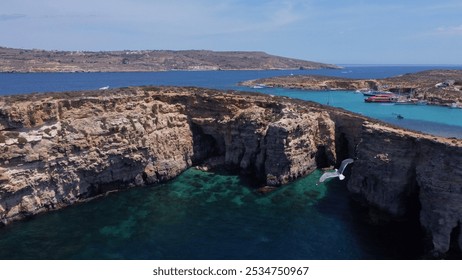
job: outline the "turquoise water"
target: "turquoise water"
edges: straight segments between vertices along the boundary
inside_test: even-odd
[[[365,97],[361,94],[350,91],[314,91],[298,90],[275,88],[267,88],[263,89],[258,89],[258,91],[274,95],[286,96],[303,100],[307,100],[345,109],[357,113],[407,128],[442,136],[462,138],[462,109],[452,109],[448,107],[435,106],[397,105],[386,103],[368,103],[364,102]],[[404,119],[397,119],[397,114],[403,115]]]
[[[0,73],[0,95],[17,94],[25,94],[35,92],[44,92],[82,90],[94,90],[104,86],[117,87],[152,85],[199,86],[220,89],[244,90],[249,91],[253,89],[236,86],[240,82],[246,80],[294,74],[295,75],[304,75],[313,74],[351,78],[381,78],[432,69],[462,69],[462,66],[348,66],[344,69],[296,70],[246,71],[179,71],[157,72],[121,73]],[[331,92],[329,104],[372,117],[406,128],[448,137],[455,137],[462,138],[462,110],[458,110],[435,106],[392,106],[380,104],[365,104],[362,95],[356,95],[350,92]],[[326,104],[329,98],[329,92],[319,92],[278,89],[262,89],[257,91],[278,95],[283,95]],[[397,120],[395,113],[405,116],[403,120]]]
[[[266,195],[258,194],[252,181],[230,174],[213,174],[190,169],[177,178],[164,184],[115,193],[61,210],[36,216],[26,221],[17,222],[0,229],[0,259],[415,259],[421,256],[422,240],[419,225],[410,223],[397,223],[384,226],[371,224],[365,211],[350,199],[344,181],[333,180],[319,186],[314,185],[320,175],[319,171]],[[242,89],[235,84],[243,80],[290,74],[316,74],[360,78],[379,78],[440,67],[354,67],[338,70],[288,71],[236,71],[132,73],[66,73],[0,74],[0,95],[18,93],[96,89],[103,86],[117,87],[143,85],[181,85],[211,87],[221,89]],[[264,89],[265,93],[288,96],[332,105],[414,129],[447,136],[462,137],[462,111],[432,106],[396,106],[363,103],[363,96],[349,92],[317,92],[275,89]],[[404,116],[402,121],[395,118],[398,113]]]
[[[326,184],[315,184],[321,174],[320,170],[266,195],[258,194],[251,182],[234,175],[207,173],[190,168],[177,178],[165,184],[113,193],[86,203],[38,216],[24,222],[18,222],[0,230],[0,259],[388,259],[417,258],[419,251],[415,249],[419,245],[408,225],[397,225],[386,227],[369,225],[365,220],[365,215],[349,201],[344,182],[333,180]]]

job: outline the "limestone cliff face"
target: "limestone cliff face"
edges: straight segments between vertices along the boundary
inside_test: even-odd
[[[459,232],[459,236],[455,236],[456,240],[451,240],[462,249],[462,236],[459,231],[462,218],[462,147],[457,139],[444,143],[435,138],[423,137],[419,134],[404,133],[400,130],[387,127],[379,127],[374,123],[364,122],[357,157],[348,186],[350,191],[363,197],[369,204],[394,217],[402,217],[419,208],[420,222],[430,238],[433,251],[437,254],[448,251],[453,231]]]
[[[191,165],[193,153],[192,134],[187,122],[187,116],[182,113],[183,107],[179,105],[162,104],[153,100],[136,100],[127,93],[110,99],[106,98],[82,97],[65,100],[49,97],[36,101],[15,102],[9,107],[5,101],[0,112],[2,128],[0,146],[1,176],[0,199],[0,214],[4,222],[49,209],[61,207],[75,202],[80,199],[99,194],[116,188],[158,182],[172,178]]]
[[[348,188],[371,206],[396,218],[417,210],[420,222],[428,234],[434,252],[443,253],[447,251],[453,234],[459,232],[456,242],[462,247],[460,225],[462,218],[462,141],[457,139],[445,139],[403,130],[345,111],[308,102],[257,94],[227,93],[204,89],[167,87],[157,88],[140,87],[105,91],[82,92],[4,97],[0,98],[0,219],[3,224],[41,212],[66,206],[109,191],[160,182],[171,179],[189,167],[213,158],[238,172],[255,176],[262,185],[275,186],[289,182],[318,168],[337,164],[346,157],[354,157]]]
[[[315,108],[299,110],[287,100],[270,98],[262,95],[238,95],[193,88],[138,88],[112,91],[109,95],[102,91],[83,94],[71,93],[65,98],[53,94],[22,97],[4,97],[0,103],[0,217],[4,223],[50,209],[59,208],[89,197],[117,189],[160,182],[173,178],[190,166],[210,157],[222,157],[225,164],[242,172],[253,174],[265,185],[280,185],[307,174],[316,168],[316,152],[321,145],[330,162],[335,162],[334,124],[327,113]]]

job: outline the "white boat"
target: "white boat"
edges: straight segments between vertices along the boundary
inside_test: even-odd
[[[259,89],[265,88],[269,87],[264,84],[257,84],[251,87],[254,89]]]
[[[99,88],[99,90],[105,90],[109,89],[109,86],[106,86]]]
[[[416,98],[412,98],[408,99],[403,99],[399,100],[394,104],[397,105],[427,105],[427,101],[423,100],[415,99]]]
[[[458,103],[452,103],[450,106],[451,109],[462,109],[462,105]]]
[[[419,100],[418,102],[417,100],[417,105],[426,105],[429,103],[425,100]]]
[[[364,96],[369,97],[373,97],[379,95],[395,95],[391,92],[387,91],[381,91],[370,90],[362,92]]]

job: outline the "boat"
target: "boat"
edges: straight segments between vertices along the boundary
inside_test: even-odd
[[[99,88],[99,90],[105,90],[109,89],[109,86],[106,86]]]
[[[419,100],[417,103],[417,105],[427,105],[428,102],[425,100]]]
[[[370,103],[395,103],[398,101],[398,97],[396,95],[392,94],[377,94],[373,96],[371,96],[365,99],[365,102]]]
[[[366,91],[362,91],[363,95],[366,96],[371,97],[369,96],[374,96],[382,94],[393,94],[390,92],[382,91],[368,90]]]
[[[404,118],[401,114],[395,113],[392,114],[397,116],[395,117],[398,119],[404,119]]]
[[[367,91],[362,91],[363,96],[369,96],[367,97],[374,96],[378,93],[375,91],[369,90]]]
[[[355,93],[359,93],[364,95],[365,96],[372,96],[376,94],[376,91],[375,91],[371,89],[359,89],[355,91]]]
[[[427,105],[427,101],[423,100],[416,99],[414,98],[410,98],[412,99],[398,100],[396,101],[395,105]]]
[[[462,105],[461,105],[458,103],[452,103],[450,106],[451,109],[462,109]]]
[[[259,89],[271,87],[264,84],[257,84],[251,87],[254,89]]]

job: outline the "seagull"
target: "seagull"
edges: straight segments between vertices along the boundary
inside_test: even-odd
[[[344,180],[345,178],[344,174],[343,176],[343,171],[344,171],[347,165],[354,162],[354,160],[350,158],[349,158],[342,161],[340,166],[338,170],[336,168],[335,171],[327,172],[324,173],[320,178],[318,184],[324,182],[326,179],[335,177],[339,177],[340,180]]]

